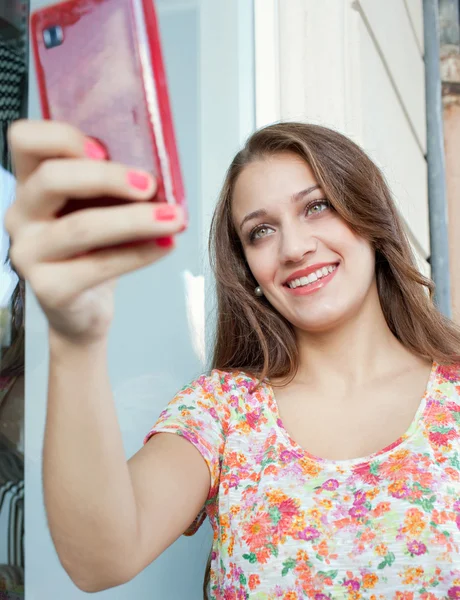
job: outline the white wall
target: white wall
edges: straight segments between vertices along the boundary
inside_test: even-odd
[[[426,162],[425,108],[422,0],[289,0],[256,0],[256,90],[257,122],[258,126],[281,119],[315,122],[338,129],[359,143],[383,170],[404,218],[423,271],[429,271],[425,260],[430,254]],[[277,18],[272,44],[260,33],[262,20],[269,21]],[[267,89],[272,89],[273,98],[265,100]],[[265,76],[268,63],[272,68],[271,75]]]

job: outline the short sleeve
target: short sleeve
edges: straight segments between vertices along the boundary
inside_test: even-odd
[[[218,491],[222,458],[224,450],[228,415],[222,383],[223,374],[218,371],[214,371],[208,376],[202,376],[183,389],[173,398],[160,415],[156,423],[144,438],[144,445],[154,435],[158,433],[174,433],[186,439],[196,447],[206,462],[211,476],[211,484],[207,504],[212,502],[216,497]],[[191,535],[196,532],[204,520],[206,515],[203,508],[192,525],[184,534]]]

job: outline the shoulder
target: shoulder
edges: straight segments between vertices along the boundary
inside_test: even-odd
[[[442,390],[444,394],[448,396],[450,399],[460,403],[460,362],[448,365],[438,365],[436,371],[436,384],[438,388]]]
[[[223,400],[235,395],[246,395],[251,393],[256,387],[258,382],[255,377],[241,371],[226,371],[214,369],[209,372],[201,375],[184,387],[178,394],[185,395],[197,394],[214,398],[214,400]]]
[[[182,417],[204,418],[208,421],[220,422],[225,432],[234,415],[246,412],[247,400],[252,396],[252,392],[258,383],[257,379],[241,371],[224,371],[215,369],[201,375],[182,388],[171,401],[162,413],[162,417],[166,418],[173,414],[180,413]]]

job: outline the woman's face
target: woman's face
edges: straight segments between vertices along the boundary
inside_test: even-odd
[[[251,163],[241,173],[235,185],[232,210],[234,222],[242,243],[249,267],[265,296],[275,309],[297,328],[309,332],[321,332],[329,330],[357,314],[367,302],[378,302],[374,271],[375,267],[374,251],[368,242],[354,233],[329,204],[308,165],[294,153],[283,153]]]

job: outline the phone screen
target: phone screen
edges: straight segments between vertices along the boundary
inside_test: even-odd
[[[150,132],[149,116],[147,112],[141,65],[136,42],[134,20],[131,4],[125,0],[96,1],[75,4],[74,9],[60,14],[60,21],[46,27],[39,38],[38,50],[51,118],[73,124],[88,135],[97,139],[106,147],[111,159],[157,174],[156,159]]]

